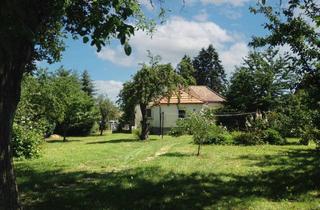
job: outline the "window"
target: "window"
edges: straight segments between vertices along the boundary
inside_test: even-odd
[[[146,111],[147,113],[147,117],[149,118],[153,117],[151,115],[151,109],[147,109]]]
[[[185,118],[186,114],[186,111],[184,110],[178,110],[178,117],[181,118]]]

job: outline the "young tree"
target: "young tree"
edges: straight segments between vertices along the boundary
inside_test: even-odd
[[[135,97],[131,97],[133,96],[130,94],[134,92],[133,87],[134,86],[132,82],[133,81],[128,81],[123,84],[123,87],[119,94],[119,96],[117,102],[122,113],[119,120],[119,128],[122,129],[122,128],[125,124],[129,124],[129,127],[131,133],[132,124],[133,125],[134,124],[135,116],[135,107],[137,103]]]
[[[121,107],[127,107],[133,110],[136,105],[139,105],[141,112],[142,116],[141,125],[141,132],[140,139],[145,141],[148,137],[149,129],[147,114],[147,109],[151,103],[155,103],[157,99],[158,100],[163,97],[170,97],[173,93],[173,92],[178,90],[178,86],[182,83],[182,79],[174,70],[170,64],[163,64],[153,63],[150,65],[143,64],[142,68],[133,76],[132,80],[125,83],[123,89],[120,93],[119,98],[120,98],[119,103],[122,104]]]
[[[183,57],[178,65],[176,70],[179,75],[185,80],[187,85],[195,85],[196,83],[196,81],[194,77],[195,71],[194,67],[193,66],[192,61],[190,57],[186,55],[183,56],[185,57]]]
[[[289,72],[291,69],[290,64],[286,58],[278,57],[278,52],[270,49],[265,52],[254,52],[249,54],[245,61],[243,66],[237,68],[231,79],[229,89],[227,93],[227,107],[240,111],[267,111],[275,108],[281,98],[282,95],[289,93],[295,87],[296,79],[296,75]]]
[[[103,131],[107,128],[107,124],[109,120],[118,118],[119,112],[118,108],[114,105],[114,104],[109,98],[102,95],[100,95],[97,99],[97,104],[99,111],[100,115],[99,124],[100,135],[103,135]]]
[[[214,47],[210,44],[208,48],[206,49],[202,48],[198,55],[194,58],[193,62],[193,66],[195,70],[194,77],[196,80],[197,85],[205,85],[221,94],[226,90],[227,81],[225,72],[218,54]]]
[[[91,97],[93,97],[95,91],[94,86],[94,85],[87,70],[84,70],[81,76],[82,90],[86,93]]]
[[[128,39],[134,32],[138,28],[145,28],[150,24],[146,24],[146,20],[141,11],[139,1],[137,0],[120,1],[116,0],[98,0],[94,1],[72,0],[68,1],[64,0],[54,0],[50,1],[32,0],[21,1],[15,0],[3,0],[1,4],[0,18],[1,22],[0,27],[0,108],[0,205],[5,209],[20,209],[18,194],[13,167],[13,163],[10,150],[10,143],[13,119],[20,95],[21,83],[23,73],[33,69],[35,61],[47,60],[50,63],[60,59],[60,52],[64,49],[63,39],[69,32],[73,38],[83,37],[83,41],[97,47],[98,51],[106,44],[109,39],[114,38],[119,39],[127,55],[131,53],[131,48],[128,43]]]

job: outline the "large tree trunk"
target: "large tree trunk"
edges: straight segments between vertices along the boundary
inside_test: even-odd
[[[18,60],[15,62],[11,62],[7,60],[0,62],[0,206],[7,210],[14,210],[21,209],[16,181],[15,176],[13,164],[12,153],[10,145],[11,139],[13,121],[18,102],[20,98],[21,80],[23,75],[23,71],[25,67],[25,63]]]
[[[144,140],[148,139],[149,131],[149,126],[147,116],[147,106],[142,104],[142,106],[140,103],[140,108],[142,116],[141,125],[141,129],[140,140]]]

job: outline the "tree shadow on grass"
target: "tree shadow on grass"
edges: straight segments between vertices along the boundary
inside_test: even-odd
[[[46,140],[46,143],[68,143],[82,141],[80,140],[71,140],[63,141],[62,139],[60,140]]]
[[[112,140],[97,141],[91,142],[86,143],[89,144],[103,144],[108,143],[106,144],[110,143],[108,144],[112,143],[110,144],[117,143],[125,143],[130,142],[128,143],[133,142],[139,142],[144,143],[142,142],[154,141],[158,139],[149,139],[144,141],[136,139],[110,139]]]
[[[159,167],[153,167],[135,168],[116,172],[96,173],[85,171],[75,172],[53,171],[42,172],[30,169],[25,165],[18,165],[17,170],[19,185],[22,195],[22,200],[26,209],[197,209],[209,208],[214,209],[221,208],[225,209],[232,208],[248,209],[254,200],[261,198],[276,202],[284,199],[294,201],[299,201],[311,191],[319,190],[320,184],[320,178],[319,167],[320,163],[319,154],[312,150],[292,149],[274,156],[242,156],[243,159],[254,160],[252,164],[258,167],[265,167],[273,164],[273,168],[255,173],[245,174],[223,173],[198,173],[186,174],[164,170]],[[309,195],[308,199],[320,199],[313,195]]]
[[[197,156],[195,154],[191,154],[176,152],[169,152],[171,153],[166,153],[159,156],[168,157],[193,157]]]

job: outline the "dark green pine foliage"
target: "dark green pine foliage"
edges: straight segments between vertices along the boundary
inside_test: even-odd
[[[198,55],[194,58],[193,62],[193,66],[195,70],[194,76],[196,80],[196,84],[199,85],[205,85],[221,94],[225,93],[227,82],[226,75],[220,59],[218,54],[214,47],[211,45],[206,49],[202,48]]]
[[[183,57],[178,65],[176,70],[179,75],[184,79],[187,85],[195,85],[196,83],[196,79],[194,78],[195,70],[193,66],[192,61],[190,57],[186,55],[183,56],[185,57]]]
[[[84,70],[81,76],[82,90],[90,96],[92,97],[94,95],[95,89],[94,90],[94,85],[87,70]]]

